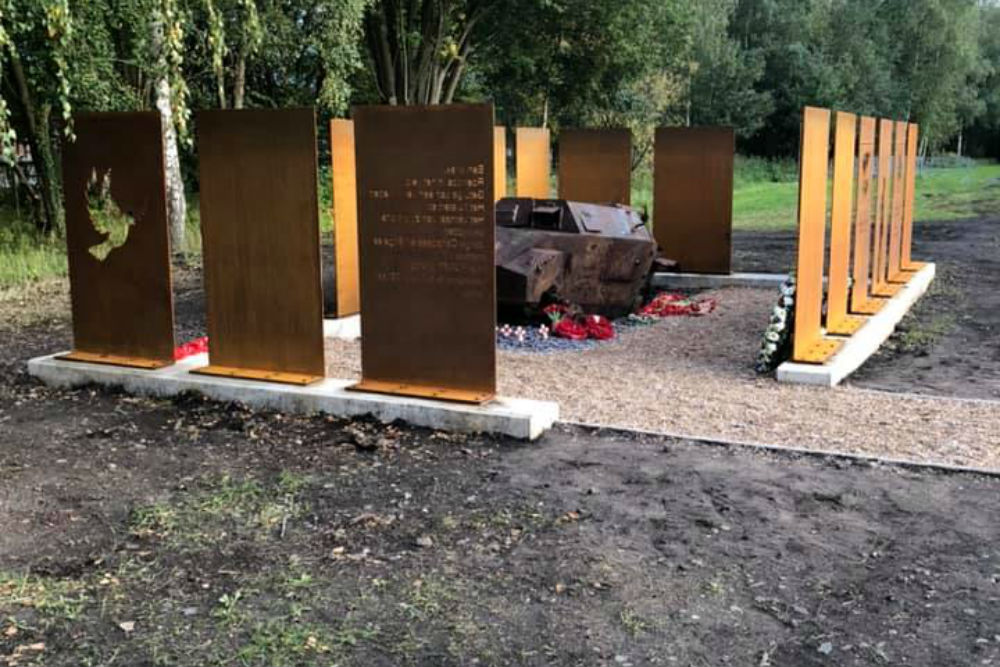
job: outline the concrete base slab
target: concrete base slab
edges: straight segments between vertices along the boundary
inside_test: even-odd
[[[361,336],[361,319],[359,314],[349,316],[335,319],[324,319],[323,324],[323,330],[324,338],[334,338],[346,340],[358,340]]]
[[[661,289],[716,289],[730,287],[763,288],[772,288],[776,289],[788,278],[788,274],[756,273],[705,274],[659,272],[654,274],[652,278],[652,286]]]
[[[64,387],[80,386],[93,383],[110,386],[118,386],[131,393],[150,396],[169,397],[192,390],[218,401],[237,401],[250,406],[292,413],[321,413],[345,417],[371,415],[386,423],[399,419],[415,425],[450,431],[498,433],[521,439],[536,439],[552,426],[559,416],[559,405],[553,402],[513,398],[499,398],[480,406],[398,396],[372,394],[345,390],[353,381],[329,378],[308,387],[192,374],[191,370],[208,364],[208,354],[192,356],[164,369],[147,371],[130,368],[60,360],[51,355],[33,359],[28,362],[28,373],[50,385]]]
[[[895,296],[890,299],[877,314],[871,316],[863,326],[843,344],[840,350],[826,364],[810,364],[787,362],[779,366],[776,373],[777,381],[782,382],[818,385],[831,387],[836,385],[862,365],[890,336],[899,322],[916,302],[928,289],[935,276],[935,264],[929,263],[914,275]]]

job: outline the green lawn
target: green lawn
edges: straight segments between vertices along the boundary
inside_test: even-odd
[[[30,225],[18,220],[12,209],[8,207],[0,207],[0,289],[45,278],[65,275],[67,271],[67,264],[64,245],[61,241],[48,239],[36,234]]]
[[[978,216],[989,212],[1000,213],[1000,164],[982,164],[975,166],[926,169],[917,176],[915,221],[945,221]],[[796,222],[797,182],[756,182],[736,185],[734,193],[734,228],[744,230],[769,230],[794,229]]]
[[[920,221],[944,221],[1000,212],[1000,164],[981,163],[971,167],[947,167],[926,169],[918,176],[915,220]],[[737,162],[734,193],[734,228],[741,230],[771,230],[794,229],[796,222],[797,185],[792,161],[769,163],[760,160],[739,158]],[[67,269],[63,241],[42,238],[32,232],[29,224],[17,219],[10,207],[0,207],[0,289],[40,279],[66,275]],[[648,170],[636,173],[633,186],[633,206],[652,211],[652,179]],[[196,257],[201,253],[197,197],[189,199],[189,256]],[[331,227],[328,180],[325,173],[320,173],[321,227],[326,233]]]
[[[979,164],[972,167],[954,167],[925,169],[918,176],[915,221],[944,221],[978,216],[988,213],[1000,213],[1000,164]],[[798,188],[795,179],[776,182],[742,177],[738,164],[734,189],[734,228],[741,230],[778,230],[795,228]],[[633,202],[640,209],[646,206],[652,209],[652,186],[649,172],[637,174],[633,190]]]

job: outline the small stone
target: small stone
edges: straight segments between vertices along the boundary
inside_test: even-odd
[[[186,607],[182,609],[182,614],[189,617],[198,614],[198,607]]]
[[[124,633],[128,634],[134,631],[135,627],[135,621],[126,621],[119,623],[119,627]]]
[[[830,642],[823,642],[818,648],[818,652],[824,655],[830,655],[833,650],[833,644]]]
[[[423,548],[429,548],[433,546],[433,540],[430,536],[424,535],[416,538],[416,545]]]

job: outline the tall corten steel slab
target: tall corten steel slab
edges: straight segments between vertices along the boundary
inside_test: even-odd
[[[496,384],[495,332],[496,312],[494,249],[494,134],[492,105],[404,106],[359,107],[354,110],[360,223],[362,336],[362,380],[355,388],[359,390],[477,403],[493,398]]]
[[[515,133],[515,153],[516,193],[518,197],[548,199],[551,195],[551,159],[549,130],[545,128],[535,128],[517,127]]]
[[[500,126],[494,127],[494,200],[497,201],[506,196],[507,186],[507,152],[506,127]]]
[[[917,170],[918,131],[918,124],[909,124],[906,148],[907,155],[906,160],[905,190],[902,241],[902,252],[901,265],[904,272],[915,272],[924,267],[926,263],[913,261],[911,257],[913,219],[914,215],[915,190]]]
[[[169,239],[167,220],[161,120],[157,112],[85,113],[75,114],[76,141],[66,143],[63,150],[64,195],[73,323],[74,349],[65,359],[156,369],[173,363],[174,341]],[[119,223],[114,231],[105,222],[112,218]]]
[[[631,167],[632,137],[628,129],[566,129],[559,132],[559,159],[558,176],[559,198],[568,200],[595,203],[613,203],[629,205],[631,200]]]
[[[872,278],[871,293],[878,297],[890,297],[896,294],[901,287],[888,283],[889,239],[889,228],[891,219],[892,183],[891,175],[893,154],[893,121],[885,119],[879,119],[879,126],[877,172],[877,196],[874,223],[874,246],[872,260]]]
[[[822,329],[822,319],[825,235],[827,220],[827,191],[830,124],[830,112],[825,109],[806,107],[803,112],[800,146],[798,222],[798,235],[793,356],[794,361],[810,363],[823,363],[841,347],[841,341],[824,337]]]
[[[891,209],[891,220],[889,228],[889,250],[887,272],[889,283],[906,283],[910,276],[902,272],[902,252],[904,217],[906,153],[907,131],[907,123],[898,120],[895,124],[895,139],[892,178],[893,183]]]
[[[873,231],[872,218],[874,186],[875,137],[876,119],[871,117],[862,117],[860,123],[860,132],[858,142],[857,186],[854,227],[854,241],[850,311],[854,313],[870,315],[877,313],[887,300],[871,296],[870,291],[873,239]]]
[[[835,118],[835,140],[831,219],[830,256],[828,276],[826,329],[829,334],[850,335],[856,332],[865,322],[864,318],[848,315],[848,303],[852,220],[857,118],[854,114],[837,112]]]
[[[732,128],[713,127],[687,128],[670,127],[656,129],[654,156],[654,235],[662,253],[677,262],[679,270],[686,272],[728,274],[731,270],[732,206],[733,196],[734,132]]]
[[[336,310],[338,318],[358,313],[360,309],[357,206],[354,129],[352,120],[331,119],[330,126],[331,168],[335,258]]]
[[[209,374],[306,385],[325,376],[322,325],[322,300],[318,219],[316,133],[314,112],[311,108],[278,110],[203,111],[197,117],[205,287],[211,365],[197,372]]]

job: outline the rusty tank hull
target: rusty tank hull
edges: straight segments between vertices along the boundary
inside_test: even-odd
[[[656,253],[656,245],[640,215],[633,208],[617,205],[601,205],[554,199],[503,198],[496,204],[496,256],[498,301],[501,306],[538,306],[550,300],[562,300],[578,305],[586,311],[618,317],[631,311],[640,297]]]

